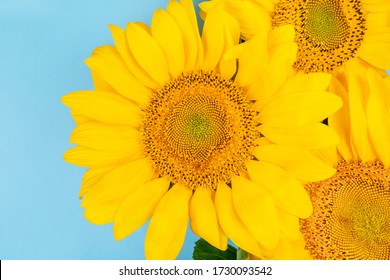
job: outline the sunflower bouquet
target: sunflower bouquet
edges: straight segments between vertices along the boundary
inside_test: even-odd
[[[229,240],[239,248],[237,255],[263,259],[390,259],[390,79],[384,69],[390,69],[390,2],[386,0],[218,0],[202,2],[200,14],[204,22],[201,32],[192,0],[170,0],[165,8],[154,11],[150,26],[138,22],[128,23],[125,29],[110,25],[115,45],[99,46],[86,61],[92,73],[94,89],[73,92],[63,97],[61,102],[70,107],[76,126],[69,140],[77,145],[66,152],[64,157],[67,162],[88,168],[83,178],[80,193],[86,219],[95,224],[114,223],[114,237],[120,241],[150,220],[145,239],[145,258],[150,259],[175,259],[181,250],[188,227],[208,245],[218,251],[227,251]]]

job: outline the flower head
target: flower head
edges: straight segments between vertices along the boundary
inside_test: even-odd
[[[337,131],[340,137],[340,142],[337,146],[337,153],[328,151],[322,154],[330,161],[334,163],[338,173],[325,181],[308,184],[307,189],[313,202],[313,215],[306,219],[302,219],[300,223],[306,242],[306,246],[314,259],[390,259],[390,211],[388,206],[390,202],[390,152],[389,148],[390,138],[390,121],[388,97],[390,93],[390,77],[382,77],[381,73],[361,61],[354,61],[347,64],[345,73],[333,81],[330,87],[342,96],[344,103],[342,109],[329,118],[329,125]]]
[[[385,0],[259,0],[214,0],[210,2],[204,2],[200,4],[204,14],[216,4],[222,4],[227,11],[237,18],[242,29],[241,36],[247,40],[262,29],[269,29],[288,24],[293,25],[296,32],[295,39],[298,45],[297,59],[294,64],[294,69],[298,71],[311,72],[321,72],[334,73],[349,60],[359,57],[376,67],[383,69],[390,69],[390,53],[386,50],[390,49],[390,43],[388,39],[390,35],[390,2]]]
[[[307,150],[335,145],[338,139],[334,132],[320,122],[341,107],[341,99],[325,91],[331,78],[328,74],[290,75],[290,69],[296,55],[293,28],[285,26],[258,35],[250,42],[234,47],[239,42],[239,26],[235,19],[218,7],[209,11],[200,37],[194,10],[191,0],[169,1],[166,11],[158,9],[153,16],[151,27],[136,23],[129,23],[125,30],[115,26],[110,26],[115,45],[98,47],[86,62],[91,69],[95,86],[94,90],[73,92],[61,99],[70,108],[77,125],[71,136],[71,142],[79,145],[66,152],[65,161],[89,168],[84,177],[80,193],[87,220],[97,224],[114,223],[114,237],[119,240],[129,235],[151,218],[145,241],[145,256],[150,259],[169,259],[177,256],[184,241],[189,218],[192,231],[219,249],[226,250],[228,237],[240,247],[259,256],[262,251],[277,248],[280,234],[293,237],[298,233],[298,218],[308,217],[312,211],[310,200],[300,181],[322,180],[334,174],[335,170],[310,154]]]

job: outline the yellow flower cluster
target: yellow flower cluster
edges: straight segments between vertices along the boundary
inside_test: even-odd
[[[199,31],[196,11],[191,0],[169,0],[166,9],[155,10],[150,25],[130,22],[125,28],[110,26],[115,45],[99,46],[86,61],[92,73],[95,89],[76,91],[64,96],[61,101],[69,107],[76,124],[69,140],[76,145],[65,153],[64,157],[67,162],[88,168],[83,178],[80,192],[85,218],[95,224],[113,223],[114,238],[121,240],[149,221],[145,242],[145,258],[150,259],[175,259],[181,250],[189,223],[191,230],[211,245],[225,251],[229,240],[256,259],[390,259],[390,79],[385,70],[390,68],[390,2],[386,0],[216,0],[201,2],[200,15],[204,21],[203,30]]]

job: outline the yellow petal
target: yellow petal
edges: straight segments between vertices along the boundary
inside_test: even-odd
[[[375,154],[372,147],[372,143],[370,141],[368,133],[368,126],[366,112],[367,101],[367,97],[369,90],[366,80],[351,69],[349,76],[349,96],[350,112],[351,134],[351,142],[354,154],[355,154],[355,159],[360,159],[365,162],[375,159]]]
[[[390,69],[390,54],[388,50],[390,49],[390,42],[386,42],[382,41],[382,42],[375,41],[373,42],[366,42],[362,43],[362,44],[358,51],[358,55],[365,60],[371,64],[379,68],[384,69]]]
[[[368,128],[372,141],[381,160],[385,166],[390,166],[390,161],[390,122],[390,105],[388,100],[390,91],[386,89],[385,83],[378,73],[371,69],[370,69],[367,76],[370,89],[370,95],[367,104],[367,112]]]
[[[377,12],[382,13],[390,10],[390,6],[388,1],[386,0],[365,0],[363,1],[365,10],[366,10],[369,12]]]
[[[64,156],[64,160],[72,164],[85,167],[99,167],[107,165],[118,164],[131,160],[140,159],[138,158],[143,157],[142,153],[136,153],[138,154],[131,153],[115,152],[109,151],[97,150],[81,146],[77,146],[72,148],[65,152]]]
[[[181,185],[176,184],[168,191],[159,203],[153,215],[146,234],[145,245],[145,253],[146,259],[175,259],[179,253],[183,244],[185,238],[188,222],[188,205],[192,194],[191,190]]]
[[[261,8],[262,9],[268,12],[273,12],[275,4],[273,4],[277,1],[271,0],[255,0],[256,4],[258,4]]]
[[[115,92],[115,89],[108,84],[100,75],[95,72],[96,71],[91,70],[91,74],[94,86],[94,89],[98,91],[102,91]]]
[[[227,60],[223,57],[222,57],[219,63],[219,72],[221,75],[223,77],[229,80],[232,79],[233,79],[234,75],[236,72],[238,68],[237,66],[238,64],[236,60]]]
[[[367,42],[378,42],[376,43],[383,42],[385,44],[389,42],[390,42],[390,32],[385,32],[385,33],[367,34],[364,36],[364,40]]]
[[[283,25],[272,29],[272,30],[268,32],[269,39],[268,42],[268,46],[271,51],[275,56],[278,51],[278,48],[283,49],[283,45],[292,45],[290,44],[296,45],[294,42],[295,35],[295,31],[293,26],[291,25]]]
[[[275,94],[278,89],[280,89],[292,71],[292,66],[296,58],[297,46],[294,42],[294,29],[288,25],[284,25],[276,28],[269,32],[268,35],[269,64],[262,77],[248,89],[249,94],[256,98],[255,108],[259,110],[275,98]]]
[[[157,205],[168,190],[170,182],[164,178],[158,178],[140,185],[136,191],[125,198],[119,206],[115,214],[114,221],[114,236],[116,240],[120,240],[131,234],[145,223],[152,215]]]
[[[367,34],[375,34],[389,32],[388,15],[388,9],[387,7],[387,11],[383,10],[378,13],[376,12],[371,13],[371,12],[366,14],[365,17],[365,22],[367,29]],[[367,3],[366,2],[364,6],[372,10],[374,6],[378,7],[380,9],[381,5],[378,6],[378,1],[373,5],[367,5]],[[369,1],[365,0],[365,2]]]
[[[99,201],[99,203],[93,204],[86,208],[84,212],[84,217],[91,223],[99,225],[110,223],[114,220],[114,215],[121,202],[122,198],[121,199],[104,201]]]
[[[161,9],[159,9],[154,12],[152,20],[151,31],[153,37],[157,42],[163,51],[168,62],[168,66],[169,72],[173,77],[177,77],[182,73],[184,66],[185,55],[183,45],[183,37],[179,28],[176,23],[168,13]]]
[[[64,96],[60,99],[65,105],[69,106],[74,114],[83,115],[91,119],[106,123],[115,124],[123,124],[135,126],[139,126],[142,114],[140,108],[128,100],[123,98],[120,96],[111,92],[97,91],[88,91],[77,91]]]
[[[199,35],[197,18],[196,13],[194,6],[194,4],[192,0],[180,0],[180,4],[183,6],[184,10],[187,14],[193,28],[193,30],[195,30],[198,35]]]
[[[322,121],[330,115],[337,111],[342,105],[341,98],[333,94],[324,92],[312,91],[305,91],[303,92],[297,92],[280,96],[272,101],[263,108],[259,116],[259,121],[264,124],[275,127],[291,127],[311,124]]]
[[[202,41],[204,49],[204,61],[202,69],[206,71],[212,71],[216,66],[221,58],[225,43],[224,40],[224,31],[223,12],[218,6],[209,12],[204,23],[202,37]]]
[[[196,70],[200,70],[204,60],[204,55],[202,43],[199,31],[199,27],[198,25],[196,12],[194,6],[194,4],[192,0],[181,0],[180,3],[184,9],[190,20],[192,27],[194,33],[196,38],[198,51],[197,54],[197,58],[194,69]]]
[[[349,100],[348,93],[347,91],[338,80],[334,78],[331,83],[329,87],[330,91],[335,93],[342,98],[343,104],[341,108],[336,112],[328,118],[328,123],[331,128],[339,135],[340,141],[337,147],[340,153],[344,159],[348,161],[352,159],[352,154],[350,138],[350,123]]]
[[[151,35],[151,29],[146,23],[142,22],[133,22],[143,29],[149,34]]]
[[[285,170],[299,179],[306,182],[313,182],[327,179],[335,174],[336,170],[322,161],[312,155],[308,152],[293,148],[280,145],[270,144],[272,145],[263,145],[256,148],[255,155],[260,161],[264,161],[277,166]]]
[[[200,40],[199,35],[198,37],[193,28],[192,23],[186,11],[182,5],[174,0],[171,0],[167,6],[167,11],[176,22],[180,29],[183,36],[184,43],[185,57],[185,61],[184,70],[185,72],[189,71],[193,71],[197,62],[198,53],[200,50],[198,46],[198,40]]]
[[[70,112],[77,126],[78,125],[82,124],[86,122],[92,121],[93,120],[85,116],[78,113],[79,112],[74,112],[71,110]]]
[[[268,65],[268,56],[267,33],[263,31],[257,34],[249,41],[244,45],[245,47],[241,53],[239,59],[239,70],[235,79],[241,86],[245,86],[253,83],[255,79],[262,76]]]
[[[113,25],[109,25],[110,30],[117,49],[130,73],[134,76],[136,80],[140,82],[143,85],[152,89],[155,89],[159,87],[158,83],[152,79],[150,75],[143,69],[140,66],[136,61],[133,55],[130,51],[127,40],[125,30],[117,26]]]
[[[237,215],[233,207],[232,192],[230,188],[224,183],[220,183],[218,186],[215,197],[215,206],[218,218],[222,228],[227,234],[232,241],[239,247],[250,253],[258,255],[262,254],[261,253],[261,249],[257,241],[254,237],[249,231]]]
[[[93,53],[91,58],[86,59],[85,63],[95,72],[105,80],[109,84],[121,95],[124,97],[134,101],[141,106],[143,106],[149,102],[149,98],[151,91],[145,87],[139,82],[133,78],[120,58],[119,55],[114,47],[104,46],[96,49]]]
[[[101,180],[104,175],[112,170],[115,167],[109,166],[105,166],[101,167],[96,167],[88,169],[84,174],[84,175],[82,179],[82,185],[79,194],[79,198],[81,198],[92,189],[95,187],[97,182]]]
[[[304,250],[305,242],[302,236],[297,240],[291,240],[283,234],[281,234],[280,242],[279,242],[277,247],[272,251],[270,253],[265,259],[278,260],[293,260],[310,259],[309,255],[305,249]]]
[[[168,66],[165,56],[163,52],[157,43],[150,34],[138,25],[133,23],[129,23],[126,27],[126,35],[131,53],[133,54],[135,59],[142,68],[160,85],[162,85],[169,81]]]
[[[290,214],[282,210],[278,209],[278,211],[280,222],[280,229],[283,234],[291,240],[299,239],[301,236],[299,221],[297,217]]]
[[[204,20],[207,14],[215,5],[219,4],[225,0],[215,0],[213,1],[204,1],[198,4],[199,8],[201,9],[200,12],[200,17]]]
[[[114,168],[98,181],[95,186],[84,198],[82,202],[82,207],[88,207],[94,204],[98,204],[103,201],[108,201],[120,199],[124,199],[128,195],[137,190],[140,186],[154,178],[155,171],[148,158],[142,158],[142,159],[131,161]]]
[[[280,88],[290,73],[292,65],[296,58],[297,46],[294,40],[295,33],[294,28],[290,25],[285,25],[272,29],[268,34],[269,64],[268,68],[265,73],[264,79],[267,93],[273,93]]]
[[[287,78],[291,71],[291,68],[296,56],[297,46],[293,43],[289,44],[285,44],[283,49],[283,45],[275,49],[275,53],[269,55],[269,64],[262,79],[264,83],[262,90],[263,90],[262,95],[265,99],[264,104],[269,100],[270,100],[272,95],[280,88]]]
[[[336,146],[334,144],[334,146],[318,149],[308,151],[313,155],[313,156],[319,159],[325,163],[329,166],[331,166],[334,168],[336,168],[337,167],[340,156],[338,153]]]
[[[280,89],[278,95],[290,94],[295,92],[318,91],[326,91],[331,81],[332,75],[325,73],[310,73],[296,72],[291,78],[287,79]]]
[[[247,40],[251,38],[256,34],[264,30],[267,31],[271,29],[271,21],[270,12],[259,7],[258,4],[253,1],[242,1],[226,0],[223,1],[225,10],[231,14],[239,21],[242,37]]]
[[[388,26],[389,20],[388,14],[390,7],[388,3],[382,3],[386,1],[387,0],[378,1],[380,0],[364,0],[364,6],[371,10],[372,11],[375,5],[378,9],[380,7],[384,9],[378,12],[368,13],[365,15],[367,24],[367,27],[370,28],[374,26],[382,26],[380,27]],[[386,5],[381,5],[381,4],[385,4]]]
[[[306,218],[310,216],[312,212],[312,206],[309,196],[301,183],[291,175],[279,167],[265,162],[250,160],[246,164],[251,180],[260,186],[260,188],[268,192],[277,206],[287,212],[300,218]]]
[[[259,243],[267,249],[273,249],[277,244],[279,240],[279,220],[276,207],[272,199],[264,189],[256,184],[240,176],[234,176],[232,179],[232,194],[234,209],[242,221]]]
[[[215,247],[221,250],[227,250],[227,236],[221,229],[218,222],[216,211],[214,204],[211,197],[210,191],[206,189],[202,188],[197,188],[194,194],[191,199],[189,207],[190,224],[193,232],[205,240],[210,244]]]
[[[257,145],[258,146],[272,144],[274,143],[267,138],[265,137],[261,137],[257,139],[256,138],[255,142]]]
[[[263,125],[259,126],[258,130],[266,137],[276,144],[278,144],[305,150],[321,148],[325,147],[329,147],[338,143],[339,139],[336,133],[327,126],[320,123],[313,124],[299,127],[291,128],[279,128]]]
[[[136,154],[143,150],[143,146],[140,132],[136,129],[128,126],[116,125],[109,125],[92,121],[78,125],[71,134],[70,141],[71,143],[78,144],[92,149],[117,153],[121,153],[125,155]]]
[[[226,43],[223,51],[224,55],[232,46],[238,45],[240,37],[240,32],[239,25],[236,19],[226,13],[222,13],[224,14],[225,30],[224,35]],[[237,71],[237,63],[236,59],[225,59],[225,56],[223,55],[219,63],[219,68],[221,76],[227,79],[231,79]]]

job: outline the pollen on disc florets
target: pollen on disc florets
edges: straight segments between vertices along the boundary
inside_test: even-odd
[[[326,72],[331,73],[337,68],[341,66],[348,60],[356,56],[357,51],[362,43],[366,29],[365,12],[362,6],[361,0],[281,0],[276,6],[272,18],[272,23],[274,27],[286,24],[292,24],[296,30],[295,40],[298,45],[298,50],[296,62],[294,64],[294,69],[306,72]]]
[[[318,259],[390,259],[390,169],[386,169],[380,161],[373,161],[366,163],[341,161],[338,165],[337,173],[331,178],[325,181],[310,184],[306,186],[313,203],[313,213],[311,217],[300,221],[301,230],[305,237],[307,250],[309,250],[313,258]]]
[[[211,73],[193,72],[177,77],[153,93],[149,104],[145,110],[145,117],[142,128],[143,138],[145,148],[160,176],[168,177],[173,183],[180,183],[192,189],[203,186],[215,189],[219,182],[228,182],[233,175],[245,170],[245,161],[252,158],[256,139],[260,136],[256,129],[255,112],[252,108],[252,102],[247,100],[242,89],[232,81]]]

